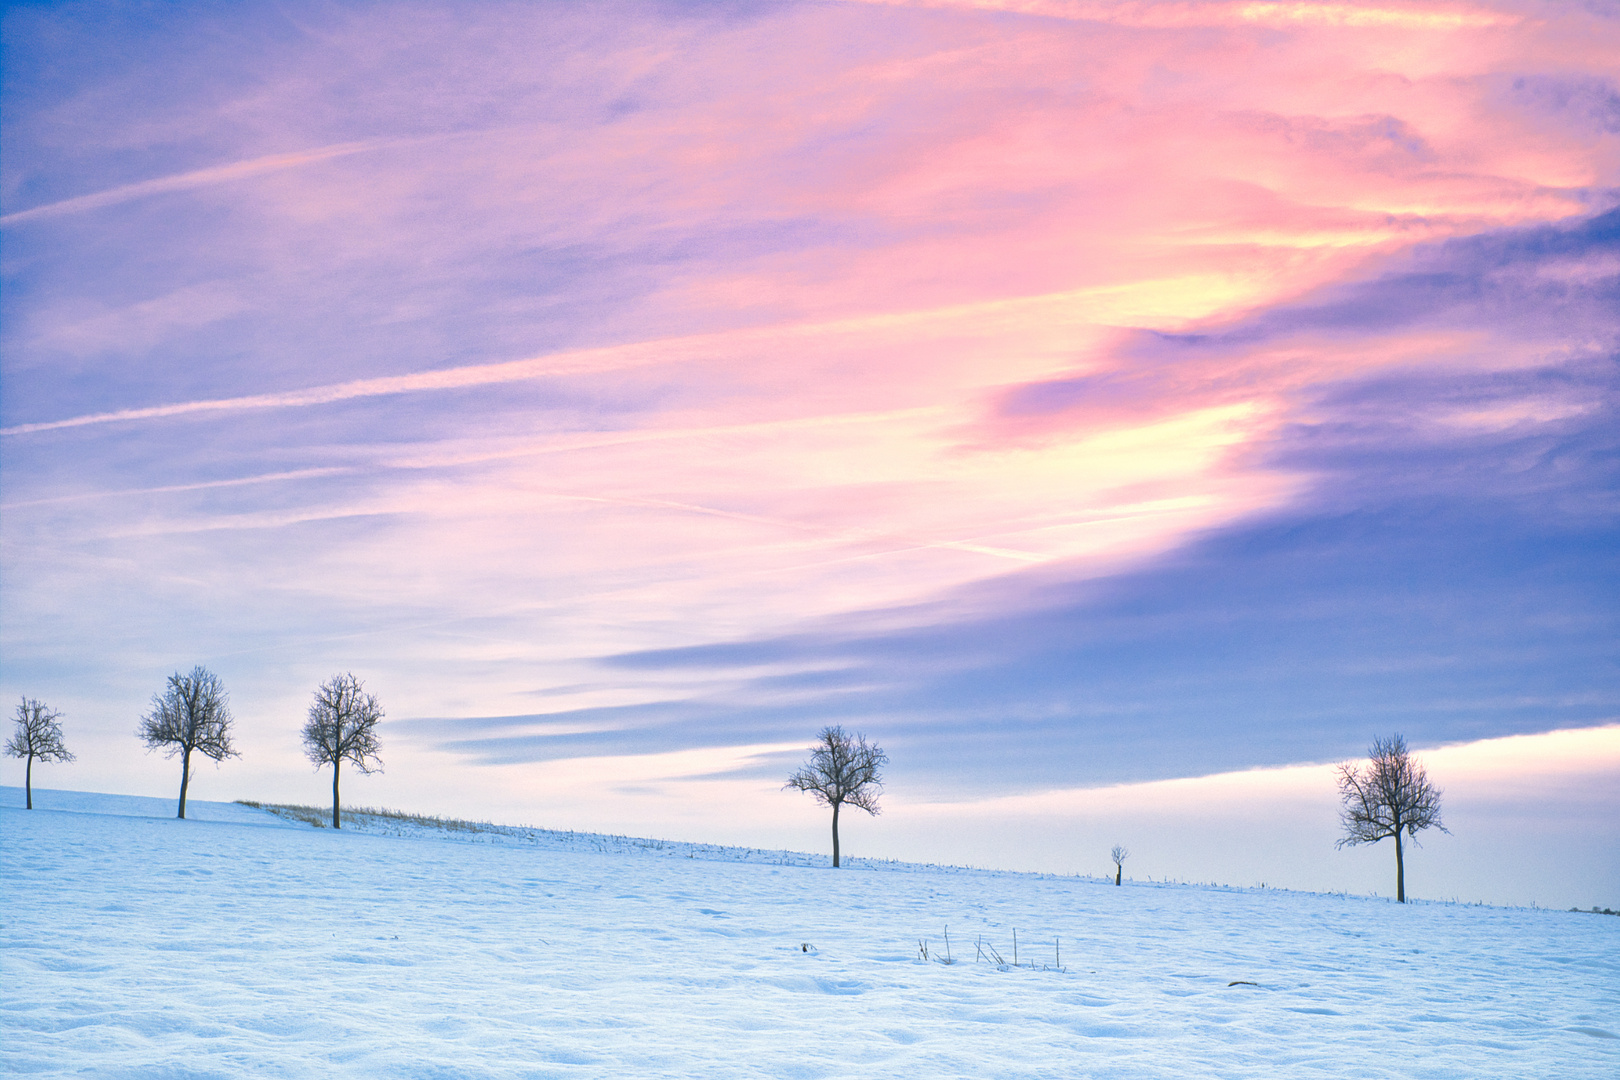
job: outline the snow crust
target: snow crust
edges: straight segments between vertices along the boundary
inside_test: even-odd
[[[16,788],[0,791],[0,876],[4,889],[0,958],[0,1068],[13,1075],[172,1078],[217,1077],[1328,1077],[1620,1077],[1620,918],[1543,910],[1392,902],[1361,897],[1127,882],[862,861],[834,872],[822,856],[518,829],[471,832],[378,818],[335,833],[242,805],[196,802],[180,822],[168,800],[38,790],[30,813]],[[986,946],[1010,963],[980,961]]]

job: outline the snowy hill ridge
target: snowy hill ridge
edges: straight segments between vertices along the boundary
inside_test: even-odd
[[[769,865],[831,868],[830,856],[824,854],[588,832],[507,825],[419,814],[386,808],[356,807],[341,809],[343,829],[365,834],[489,843],[509,842],[546,850],[638,855]],[[894,872],[1010,875],[1038,880],[1076,880],[1110,885],[1111,879],[1105,876],[1024,871],[844,855],[842,862],[846,868]],[[1269,892],[1393,902],[1388,896],[1325,892],[1166,879],[1125,878],[1131,887],[1212,889],[1233,892]],[[235,804],[262,810],[285,820],[324,829],[330,828],[331,809],[308,805],[264,803],[252,800],[237,800]],[[1408,903],[1512,908],[1476,902],[1409,897]],[[1546,910],[1532,905],[1522,910]]]
[[[490,843],[509,842],[546,850],[593,852],[607,854],[648,854],[668,857],[787,866],[829,866],[831,858],[810,853],[577,831],[507,825],[419,814],[384,808],[357,807],[340,811],[344,829],[366,834]],[[239,799],[237,804],[259,809],[288,821],[301,822],[317,828],[330,828],[331,809],[305,805],[264,803]],[[845,858],[846,865],[895,870],[968,870],[964,867],[927,866],[890,860]]]
[[[1550,1076],[1610,1080],[1620,1068],[1620,920],[1543,910],[1378,902],[1363,897],[1153,884],[1119,888],[1097,879],[886,863],[834,871],[813,855],[457,822],[374,811],[341,832],[244,804],[199,803],[179,822],[169,800],[45,791],[30,812],[0,791],[0,1072],[46,1076],[148,1077],[307,1076],[428,1078],[609,1077],[1322,1077]]]
[[[703,861],[830,869],[831,861],[827,854],[516,825],[509,825],[358,805],[341,809],[343,831],[353,834],[466,843],[507,844],[547,851],[652,856]],[[217,820],[241,823],[279,823],[330,830],[330,807],[240,799],[228,804],[192,799],[187,808],[191,820]],[[169,818],[175,813],[172,799],[35,788],[37,805],[80,813],[106,813]],[[1027,871],[844,855],[846,868],[901,873],[992,875],[1047,880],[1112,884],[1108,876]],[[1162,889],[1192,888],[1237,893],[1269,893],[1393,903],[1383,895],[1287,889],[1264,885],[1242,886],[1215,882],[1126,877],[1127,887]],[[1532,911],[1549,910],[1535,905],[1523,908],[1472,901],[1408,897],[1407,904],[1482,907]],[[21,789],[0,785],[0,801],[21,806]],[[1620,914],[1609,909],[1573,910],[1582,913]]]

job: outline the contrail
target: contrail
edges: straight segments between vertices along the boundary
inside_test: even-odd
[[[596,348],[513,361],[358,380],[307,389],[135,408],[1,428],[0,435],[11,436],[113,422],[163,418],[199,413],[306,406],[417,391],[453,389],[636,365],[684,355],[688,351],[680,346],[691,338],[668,341]]]
[[[1111,302],[1143,290],[1184,280],[1176,278],[973,302],[930,309],[860,315],[826,321],[731,330],[567,351],[519,360],[357,380],[304,389],[120,410],[0,428],[0,436],[13,436],[115,422],[165,418],[200,413],[319,405],[354,399],[433,390],[456,389],[566,375],[602,372],[646,365],[710,358],[739,344],[839,334],[897,331],[923,327],[937,332],[952,319],[1021,314],[1056,306],[1064,318],[1075,320],[1108,315]]]
[[[380,139],[339,144],[248,160],[140,182],[43,205],[1,216],[0,227],[95,209],[161,193],[184,190],[231,181],[402,144],[408,140]]]
[[[107,491],[93,491],[11,503],[0,505],[0,510],[10,510],[95,499],[176,493],[241,486],[272,482],[318,478],[350,472],[349,467],[318,467],[312,468],[221,480]]]

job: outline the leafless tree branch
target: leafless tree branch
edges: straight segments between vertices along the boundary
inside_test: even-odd
[[[217,762],[228,756],[240,756],[231,742],[232,717],[228,705],[228,696],[218,676],[199,665],[188,674],[175,673],[169,677],[166,689],[153,697],[151,711],[144,717],[137,733],[150,749],[162,749],[168,758],[180,754],[183,763],[178,818],[184,818],[192,752],[199,752]]]
[[[1338,767],[1338,786],[1343,804],[1340,817],[1346,834],[1335,843],[1338,848],[1376,842],[1389,837],[1395,840],[1397,863],[1397,899],[1405,902],[1403,835],[1415,844],[1417,832],[1433,827],[1447,833],[1440,816],[1441,791],[1430,782],[1422,765],[1412,759],[1403,738],[1399,735],[1376,738],[1365,767],[1345,762]]]
[[[15,713],[16,727],[5,745],[5,752],[10,756],[27,759],[25,770],[26,808],[32,810],[31,789],[31,770],[34,760],[49,762],[72,762],[76,758],[64,747],[60,721],[63,715],[36,700],[23,697]]]
[[[382,769],[382,763],[378,755],[380,745],[376,727],[385,714],[376,696],[365,692],[362,682],[351,673],[334,676],[317,688],[302,735],[306,753],[317,768],[330,764],[333,768],[333,828],[341,828],[339,782],[342,762],[349,761],[365,775]]]
[[[832,807],[833,867],[840,866],[838,823],[840,810],[845,803],[874,815],[880,814],[879,799],[882,787],[881,769],[889,762],[886,753],[875,744],[870,744],[858,732],[853,738],[838,725],[823,729],[806,765],[788,779],[784,787],[808,792],[822,805]]]

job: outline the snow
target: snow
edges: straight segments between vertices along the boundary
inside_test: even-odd
[[[0,789],[0,869],[4,882],[0,1067],[15,1075],[123,1077],[987,1077],[1614,1077],[1620,1074],[1620,918],[1544,910],[1392,902],[1364,897],[1144,883],[856,861],[836,872],[819,856],[518,829],[470,832],[381,818],[336,833],[244,806],[196,801],[177,822],[172,801],[43,790],[26,812],[19,789]],[[1022,968],[977,961],[979,939],[1011,961],[1014,929]],[[920,959],[919,940],[939,958],[948,924],[953,965]]]

